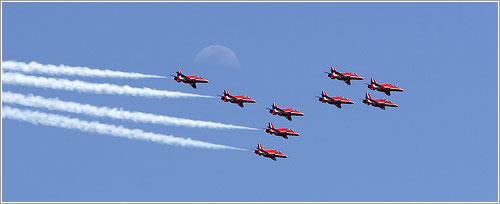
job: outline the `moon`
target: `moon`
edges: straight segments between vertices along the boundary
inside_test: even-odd
[[[211,45],[204,48],[196,55],[195,62],[197,66],[219,68],[240,69],[240,64],[237,56],[230,48],[220,45]]]

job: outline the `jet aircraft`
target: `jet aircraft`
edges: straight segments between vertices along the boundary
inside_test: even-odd
[[[354,104],[354,102],[346,98],[345,98],[338,96],[328,96],[326,92],[324,91],[322,91],[322,95],[321,97],[317,96],[315,97],[318,97],[320,102],[325,103],[331,104],[336,106],[339,108],[341,108],[341,104]]]
[[[173,79],[179,83],[181,82],[189,84],[194,88],[196,89],[197,88],[196,83],[208,83],[209,81],[203,78],[197,76],[191,75],[193,76],[187,76],[182,73],[181,70],[179,70],[176,72],[177,76],[171,75],[172,76],[175,78]]]
[[[293,110],[288,108],[284,108],[282,109],[277,106],[274,102],[271,109],[268,109],[270,113],[274,115],[279,114],[277,115],[282,116],[286,118],[290,121],[292,121],[292,117],[290,116],[304,116],[304,114],[296,110]]]
[[[403,92],[405,90],[403,89],[391,84],[378,84],[373,77],[372,79],[371,77],[371,83],[369,84],[367,84],[369,89],[374,90],[376,90],[384,93],[389,96],[391,91]]]
[[[378,107],[384,110],[386,106],[393,107],[398,107],[398,105],[390,101],[388,101],[384,99],[375,99],[371,98],[370,94],[368,93],[366,93],[365,100],[364,98],[363,103],[368,104],[366,105],[371,105],[375,107]]]
[[[263,149],[261,144],[258,144],[257,148],[254,150],[255,154],[269,158],[275,161],[276,161],[276,157],[283,158],[288,158],[288,156],[278,151],[274,150],[265,150]]]
[[[280,136],[286,139],[288,139],[288,136],[299,136],[300,134],[290,129],[282,128],[275,128],[273,124],[270,122],[269,124],[268,122],[268,127],[265,131],[270,134],[272,135],[273,134],[277,136]]]
[[[244,107],[243,103],[256,103],[256,101],[250,98],[245,96],[239,95],[232,96],[227,90],[224,90],[224,94],[225,95],[221,96],[221,100],[225,101],[223,102],[228,102],[228,101],[232,103],[238,104],[239,106],[243,108]]]
[[[337,71],[335,67],[332,66],[330,70],[330,73],[326,72],[330,78],[332,79],[336,79],[344,81],[346,84],[351,85],[350,79],[351,80],[363,80],[364,78],[356,74],[347,72],[341,73]]]

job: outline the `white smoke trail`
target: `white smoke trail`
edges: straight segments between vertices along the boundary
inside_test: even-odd
[[[11,73],[7,72],[2,74],[2,83],[16,85],[20,85],[61,90],[74,91],[86,93],[103,94],[112,94],[134,96],[163,98],[165,97],[170,98],[195,97],[214,98],[210,96],[172,91],[151,89],[152,88],[141,88],[131,87],[127,85],[122,86],[104,83],[93,83],[76,80],[71,80],[54,78],[50,78],[33,76],[29,76],[17,73]]]
[[[142,78],[165,78],[167,77],[153,75],[149,75],[137,73],[108,70],[92,69],[92,68],[76,66],[76,67],[61,65],[57,66],[48,64],[49,65],[45,65],[35,62],[31,62],[28,64],[23,62],[9,61],[3,61],[2,64],[3,69],[6,70],[22,72],[27,73],[35,73],[53,75],[66,75],[70,76],[93,77],[98,77],[121,78],[131,78],[135,79]]]
[[[119,126],[101,123],[94,121],[87,121],[60,115],[46,113],[42,112],[19,109],[7,106],[2,106],[2,118],[24,121],[32,124],[39,125],[37,124],[48,126],[79,130],[83,132],[95,133],[120,137],[124,137],[130,139],[150,141],[161,144],[176,145],[186,147],[194,147],[212,149],[221,149],[244,150],[244,149],[229,146],[210,143],[201,141],[193,140],[189,138],[181,138],[168,135],[159,134],[148,132],[138,129],[130,129]]]
[[[165,125],[184,126],[198,128],[227,129],[236,129],[259,130],[257,129],[248,127],[198,120],[194,120],[172,117],[139,112],[133,112],[115,108],[93,106],[88,104],[82,104],[73,102],[63,101],[56,98],[46,98],[39,96],[28,95],[28,96],[21,94],[9,92],[3,92],[2,97],[3,103],[15,104],[38,108],[45,108],[49,110],[55,110],[100,117],[106,117],[124,120],[130,120],[135,122],[139,122]]]

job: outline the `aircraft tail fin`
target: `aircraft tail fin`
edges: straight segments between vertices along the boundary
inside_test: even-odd
[[[261,144],[258,144],[258,149],[263,150],[263,148]]]
[[[365,98],[368,99],[372,99],[369,93],[367,91]]]
[[[322,93],[322,97],[323,97],[327,96],[326,92],[323,90]]]
[[[180,70],[178,70],[177,73],[178,75],[182,75],[182,71]]]
[[[226,90],[224,90],[224,96],[226,96],[230,95],[228,91]]]
[[[333,65],[331,68],[331,73],[337,72],[336,71],[336,69]]]
[[[277,108],[279,107],[275,104],[277,103],[273,103],[272,108],[275,109],[273,108]]]
[[[371,84],[376,84],[377,83],[374,78],[371,78]]]
[[[274,126],[271,121],[270,123],[269,121],[268,126],[269,128],[274,129]]]

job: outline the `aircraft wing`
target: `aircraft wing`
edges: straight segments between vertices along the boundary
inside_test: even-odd
[[[339,77],[346,78],[346,75],[343,74],[337,71],[334,71]]]
[[[263,150],[261,150],[261,154],[266,156],[270,156],[272,155],[267,152]]]
[[[241,98],[238,98],[232,97],[233,101],[240,103],[241,103],[241,104],[245,102],[245,100]]]
[[[371,100],[371,103],[377,106],[385,106],[385,102],[380,102],[373,100]]]
[[[338,101],[337,100],[332,98],[333,97],[327,96],[328,101],[337,103]]]
[[[196,79],[191,78],[184,76],[183,76],[185,81],[189,83],[194,83],[192,84],[196,83]]]
[[[388,87],[385,87],[377,84],[380,88],[386,91],[388,91],[392,88]]]

